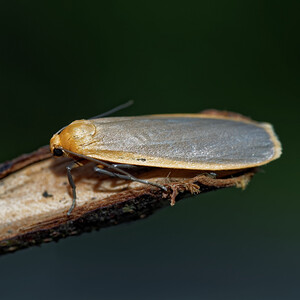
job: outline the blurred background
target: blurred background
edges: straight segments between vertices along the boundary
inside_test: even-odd
[[[0,61],[1,141],[0,158],[1,162],[32,151],[48,143],[52,134],[75,119],[88,118],[106,111],[130,99],[135,99],[135,104],[118,115],[136,115],[160,113],[193,113],[209,108],[235,111],[259,120],[272,123],[283,144],[283,157],[262,168],[244,192],[234,188],[197,196],[160,211],[145,220],[125,224],[0,257],[0,279],[1,299],[118,299],[300,299],[300,229],[299,176],[299,84],[299,1],[269,1],[263,0],[241,1],[87,1],[9,1],[1,2],[0,17]]]

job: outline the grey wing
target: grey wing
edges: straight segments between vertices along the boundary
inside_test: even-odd
[[[122,118],[106,118],[93,120],[97,128],[97,133],[94,140],[97,141],[97,148],[101,151],[117,151],[141,155],[175,161],[194,163],[229,165],[258,165],[273,158],[275,155],[273,136],[262,126],[260,126],[256,123],[237,121],[226,119],[205,118],[171,117],[154,118],[144,117],[126,117]]]

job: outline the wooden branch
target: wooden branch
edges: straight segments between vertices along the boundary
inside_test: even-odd
[[[34,245],[57,240],[61,238],[121,223],[127,221],[144,218],[162,207],[172,204],[186,196],[215,190],[221,188],[234,186],[244,188],[255,172],[253,169],[218,172],[215,177],[206,172],[153,168],[138,168],[135,172],[131,172],[134,176],[163,184],[168,188],[168,193],[152,186],[108,177],[95,173],[91,164],[86,165],[73,171],[77,189],[77,204],[70,217],[66,215],[71,203],[71,193],[66,174],[66,166],[70,161],[64,158],[52,158],[47,146],[30,154],[24,155],[14,160],[0,165],[0,227],[0,254],[11,252]]]

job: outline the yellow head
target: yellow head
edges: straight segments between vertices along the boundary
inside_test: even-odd
[[[55,134],[53,136],[50,141],[50,149],[54,156],[61,156],[66,154],[62,150],[65,149],[77,153],[81,154],[82,152],[81,150],[83,146],[92,142],[92,138],[96,131],[95,126],[88,120],[76,120],[62,130]]]

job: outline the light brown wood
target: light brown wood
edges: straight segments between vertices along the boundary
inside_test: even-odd
[[[140,168],[133,173],[137,177],[164,184],[168,187],[168,193],[152,186],[98,175],[94,172],[91,164],[75,169],[73,173],[77,189],[77,204],[71,216],[67,217],[67,212],[70,207],[72,199],[71,192],[68,182],[65,168],[71,161],[66,158],[49,158],[49,151],[45,150],[44,155],[33,153],[20,163],[19,159],[1,166],[0,170],[6,173],[6,177],[1,179],[0,184],[0,253],[5,253],[33,245],[58,239],[65,236],[77,234],[95,227],[99,228],[130,220],[144,217],[159,208],[179,200],[184,196],[231,186],[244,187],[250,179],[254,173],[253,169],[249,170],[222,172],[215,178],[205,172],[182,170],[175,170],[155,168]],[[9,173],[7,165],[11,168]]]

